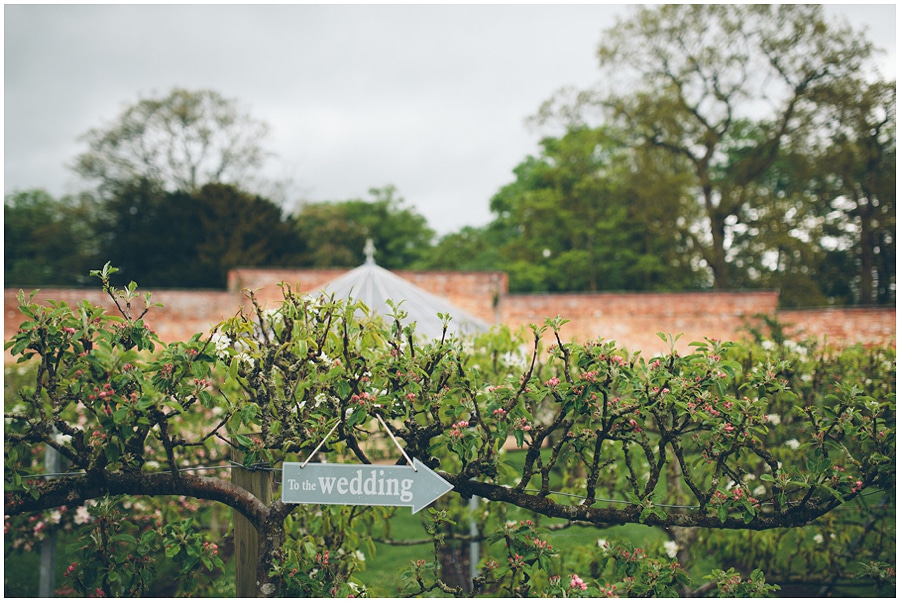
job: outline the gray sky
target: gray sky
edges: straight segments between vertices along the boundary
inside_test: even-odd
[[[624,4],[544,5],[5,5],[4,14],[4,192],[41,187],[57,197],[86,187],[67,166],[86,147],[76,139],[87,130],[107,124],[142,96],[165,96],[174,87],[217,90],[272,127],[266,146],[278,156],[268,164],[267,176],[294,181],[291,198],[313,201],[367,198],[367,189],[392,184],[440,235],[489,222],[489,199],[513,178],[512,169],[536,149],[541,133],[529,129],[524,120],[562,86],[588,87],[600,77],[593,54],[602,31],[631,10]],[[827,12],[845,16],[855,28],[867,27],[876,45],[889,51],[881,60],[885,77],[895,77],[896,13],[894,4],[874,5],[828,5]]]

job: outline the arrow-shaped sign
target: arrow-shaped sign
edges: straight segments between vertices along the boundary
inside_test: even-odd
[[[302,463],[284,462],[283,467],[282,501],[286,503],[347,505],[392,506],[411,506],[413,514],[453,489],[452,485],[418,460],[414,458],[414,466],[342,464]]]

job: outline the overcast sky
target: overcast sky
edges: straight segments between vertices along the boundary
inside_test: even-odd
[[[631,10],[627,5],[609,4],[552,5],[188,5],[4,5],[4,192],[41,187],[57,197],[86,187],[67,166],[85,147],[77,138],[88,130],[112,122],[125,107],[146,96],[166,96],[173,87],[214,90],[237,101],[255,117],[272,126],[265,146],[277,155],[267,169],[272,178],[293,180],[292,198],[314,201],[366,198],[368,189],[392,184],[440,235],[489,222],[489,199],[513,178],[512,169],[536,149],[541,134],[525,125],[541,104],[562,86],[588,87],[600,77],[593,54],[602,32]],[[856,28],[867,27],[876,46],[889,50],[882,60],[886,77],[895,77],[896,5],[877,5],[828,5],[828,13],[844,15]]]

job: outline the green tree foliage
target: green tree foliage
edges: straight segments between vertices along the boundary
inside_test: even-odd
[[[434,231],[428,227],[426,219],[408,206],[393,186],[370,189],[371,200],[358,199],[307,204],[303,206],[294,219],[295,231],[305,248],[297,264],[307,267],[354,267],[362,263],[366,239],[372,238],[376,249],[375,262],[387,269],[407,269],[417,264],[427,253],[434,238]]]
[[[5,349],[31,369],[5,405],[5,508],[12,533],[24,532],[28,514],[126,496],[184,496],[228,505],[261,531],[257,590],[264,595],[318,596],[360,594],[361,550],[371,551],[373,525],[385,521],[385,510],[366,506],[314,506],[264,502],[215,471],[199,474],[184,467],[225,465],[233,446],[248,465],[276,467],[318,453],[329,462],[369,463],[398,455],[381,430],[388,429],[408,454],[439,472],[455,489],[427,512],[436,555],[397,569],[399,593],[414,596],[434,591],[463,597],[466,591],[443,580],[439,550],[461,508],[459,497],[479,496],[485,505],[471,515],[485,544],[475,593],[505,596],[763,595],[771,592],[773,579],[747,564],[749,558],[779,577],[776,585],[805,584],[812,574],[853,582],[891,596],[895,587],[895,353],[893,347],[837,350],[775,339],[746,345],[710,340],[693,343],[688,354],[672,351],[648,359],[603,340],[562,343],[558,317],[522,338],[502,329],[472,340],[416,338],[413,328],[400,326],[401,312],[385,320],[359,312],[357,304],[303,296],[284,285],[284,302],[273,308],[256,307],[220,324],[212,334],[162,346],[149,329],[153,314],[149,296],[142,311],[134,283],[121,290],[109,284],[114,267],[95,271],[122,314],[112,317],[90,303],[38,305],[20,294],[25,321]],[[79,529],[81,558],[90,570],[71,569],[82,595],[134,592],[141,584],[116,578],[138,554],[165,553],[186,576],[200,564],[216,570],[210,534],[199,536],[190,515],[148,527],[125,523],[115,547],[91,538],[102,515],[118,521],[103,503]],[[36,446],[53,446],[70,464],[70,473],[48,481],[31,478],[42,470]],[[660,536],[645,546],[605,532],[610,525],[641,525]],[[559,546],[555,531],[585,528],[575,544]],[[153,571],[153,563],[141,561],[139,571]]]
[[[97,244],[92,227],[96,208],[87,197],[55,199],[42,189],[17,192],[6,196],[4,204],[4,278],[6,285],[55,285],[62,286],[83,285],[87,281],[83,276],[91,264],[96,265]]]
[[[501,254],[502,246],[514,235],[507,226],[496,220],[483,227],[464,226],[459,231],[443,235],[415,267],[421,269],[470,270],[501,270],[504,263]]]
[[[628,290],[681,289],[697,283],[690,251],[678,237],[676,224],[686,197],[677,172],[662,170],[658,160],[666,158],[632,152],[606,129],[574,128],[560,138],[544,138],[541,156],[528,158],[515,169],[516,181],[506,186],[491,199],[491,210],[497,216],[492,228],[509,233],[497,249],[502,261],[497,265],[509,273],[511,291]],[[667,185],[644,186],[648,182]]]
[[[812,183],[815,164],[810,154],[783,149],[767,170],[747,189],[757,202],[743,206],[738,214],[726,220],[730,228],[731,242],[727,257],[732,267],[732,285],[737,288],[778,290],[780,307],[814,306],[850,300],[834,297],[829,291],[835,281],[825,277],[827,272],[828,250],[825,246],[826,221]],[[741,134],[742,138],[755,136],[755,125],[747,123]],[[846,275],[833,274],[842,282],[847,282]],[[741,153],[739,146],[732,152]]]
[[[268,132],[268,126],[240,110],[236,102],[210,90],[193,91],[175,88],[167,96],[160,98],[143,98],[127,108],[107,126],[90,130],[81,139],[88,144],[88,150],[76,157],[73,169],[86,179],[98,183],[101,193],[118,188],[139,177],[158,182],[168,191],[180,190],[195,192],[207,183],[229,183],[249,189],[253,187],[251,178],[268,157],[261,144]]]
[[[826,116],[825,126],[831,133],[827,141],[818,148],[816,157],[824,168],[817,175],[822,197],[828,201],[826,208],[836,242],[835,247],[851,255],[855,276],[851,281],[854,301],[861,304],[890,304],[896,301],[896,82],[865,82],[853,80],[822,91],[820,104]]]
[[[692,172],[691,188],[702,212],[702,220],[685,219],[681,234],[690,239],[711,272],[714,288],[732,288],[740,279],[735,266],[734,229],[746,214],[768,201],[758,196],[760,182],[782,151],[810,130],[822,91],[855,79],[861,65],[870,56],[871,47],[858,32],[826,23],[820,6],[798,5],[668,5],[636,9],[634,15],[606,31],[597,52],[607,89],[595,89],[579,94],[571,104],[558,97],[543,105],[541,117],[561,116],[570,123],[588,121],[590,109],[598,108],[633,138],[629,145],[655,148],[682,159]]]
[[[244,192],[227,184],[208,184],[193,193],[180,191],[166,192],[158,182],[140,178],[122,186],[107,200],[98,229],[104,257],[121,257],[122,274],[127,278],[141,278],[151,288],[225,288],[228,270],[240,266],[276,265],[289,263],[297,250],[297,241],[279,207],[269,200]]]

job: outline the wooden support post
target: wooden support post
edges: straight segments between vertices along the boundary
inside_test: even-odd
[[[235,554],[236,598],[253,598],[258,597],[257,579],[259,536],[254,526],[240,513],[233,510]],[[231,477],[234,484],[243,488],[252,494],[264,504],[269,505],[272,499],[273,483],[273,472],[268,470],[251,470],[235,464],[231,470]],[[235,462],[240,464],[242,456],[239,452],[234,451]]]

